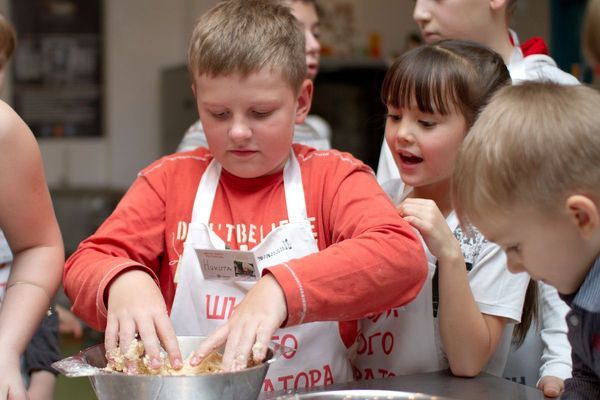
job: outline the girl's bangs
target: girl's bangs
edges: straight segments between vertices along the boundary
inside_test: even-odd
[[[384,104],[397,108],[410,108],[416,106],[422,113],[438,113],[442,115],[446,115],[459,108],[461,104],[458,87],[462,85],[457,81],[458,77],[453,72],[452,66],[447,62],[447,58],[431,52],[421,52],[408,57],[404,57],[398,60],[390,69],[384,80],[381,97]]]

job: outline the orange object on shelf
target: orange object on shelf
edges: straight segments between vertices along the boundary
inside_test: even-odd
[[[369,35],[369,40],[368,51],[369,57],[373,58],[377,58],[377,59],[381,57],[381,36],[378,32],[374,32]]]

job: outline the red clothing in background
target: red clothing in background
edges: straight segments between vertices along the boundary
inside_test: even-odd
[[[370,169],[347,153],[335,151],[317,151],[301,145],[293,145],[301,170],[308,216],[311,220],[320,252],[286,263],[295,273],[280,265],[267,268],[284,290],[288,309],[288,326],[298,323],[303,309],[302,296],[306,300],[304,322],[319,320],[351,320],[408,303],[418,294],[426,276],[426,260],[421,244],[410,226],[399,216],[387,196],[379,187]],[[120,273],[131,268],[142,269],[151,274],[160,287],[170,312],[176,288],[174,277],[183,246],[199,181],[212,157],[207,149],[201,148],[194,151],[167,156],[155,162],[141,172],[114,212],[91,237],[82,242],[77,250],[67,261],[64,273],[64,288],[73,303],[73,311],[95,329],[104,330],[106,323],[106,300],[108,284]],[[275,227],[286,222],[287,216],[282,173],[251,179],[240,178],[222,171],[210,220],[213,230],[234,250],[245,244],[250,250]]]

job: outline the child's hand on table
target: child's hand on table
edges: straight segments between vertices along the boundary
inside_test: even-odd
[[[287,318],[287,307],[283,291],[275,279],[268,273],[261,278],[247,294],[243,300],[235,309],[230,319],[209,336],[200,346],[190,362],[192,366],[196,365],[213,350],[226,343],[222,365],[224,371],[237,371],[245,368],[251,354],[255,362],[262,362],[266,356],[269,343],[273,334]]]
[[[111,285],[109,290],[107,323],[105,335],[105,347],[107,351],[113,351],[120,343],[122,348],[126,349],[138,333],[144,346],[145,352],[151,361],[151,367],[155,369],[160,368],[160,344],[168,354],[171,365],[176,369],[180,369],[183,365],[179,345],[160,290],[149,274],[139,270],[131,270],[119,275]]]
[[[564,390],[564,381],[556,376],[543,376],[540,380],[537,386],[544,394],[544,396],[553,398],[558,397]]]

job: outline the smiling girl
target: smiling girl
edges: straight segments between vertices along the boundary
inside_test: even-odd
[[[478,231],[464,232],[459,225],[450,198],[451,177],[458,149],[481,109],[497,89],[510,84],[510,77],[502,59],[497,53],[475,43],[449,40],[423,46],[406,53],[393,64],[384,81],[381,98],[387,107],[386,140],[402,179],[387,184],[385,189],[394,200],[399,214],[419,232],[426,247],[429,264],[428,280],[416,300],[406,306],[363,320],[355,367],[356,377],[369,378],[439,370],[449,367],[454,375],[473,376],[484,370],[496,375],[502,374],[510,346],[514,325],[520,322],[529,277],[525,274],[511,275],[506,267],[506,258],[498,245],[488,242]]]

